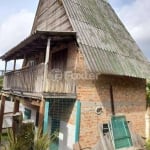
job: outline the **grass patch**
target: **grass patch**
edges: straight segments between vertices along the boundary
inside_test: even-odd
[[[150,139],[146,141],[146,150],[150,150]]]
[[[2,89],[3,85],[3,77],[0,77],[0,91]]]

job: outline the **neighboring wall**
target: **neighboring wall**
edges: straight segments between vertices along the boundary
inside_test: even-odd
[[[140,134],[144,136],[145,126],[145,119],[144,119],[146,108],[146,93],[145,89],[146,81],[143,79],[133,78],[120,76],[106,75],[100,75],[97,80],[82,80],[78,81],[77,86],[77,97],[81,102],[81,122],[80,139],[80,143],[82,148],[92,146],[96,143],[99,137],[99,125],[104,123],[108,123],[112,114],[111,111],[110,88],[110,83],[113,87],[114,102],[116,115],[125,115],[128,121],[131,121],[132,126],[135,131]],[[80,58],[77,64],[77,71],[81,72],[86,70],[86,67],[83,59],[82,54],[79,53],[79,58]],[[95,111],[95,110],[97,106],[101,106],[103,109],[103,111],[101,115],[97,115]]]

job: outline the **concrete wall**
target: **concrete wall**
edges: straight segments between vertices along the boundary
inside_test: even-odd
[[[61,121],[60,124],[59,140],[59,150],[71,150],[73,149],[73,145],[75,142],[75,125],[69,124],[67,122]]]
[[[71,123],[61,120],[60,119],[59,134],[59,150],[72,150],[73,148],[73,144],[75,144],[75,124],[71,124]],[[51,132],[52,118],[53,117],[49,116],[49,120],[48,131],[49,135]],[[74,116],[69,116],[74,118],[76,117]]]

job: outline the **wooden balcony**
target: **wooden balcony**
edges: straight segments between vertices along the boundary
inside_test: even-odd
[[[50,71],[52,72],[49,71],[47,77],[47,83],[45,89],[46,92],[57,93],[72,93],[72,94],[76,92],[76,85],[74,80],[69,79],[65,79],[65,77],[64,73],[60,72],[55,71],[57,72]]]
[[[9,72],[4,75],[4,79],[3,88],[5,90],[13,90],[17,91],[32,92],[36,93],[38,92],[42,92],[43,88],[42,85],[43,81],[44,69],[44,64],[40,64],[40,65],[32,67],[26,68],[20,70]]]
[[[46,81],[44,85],[44,72],[45,64],[40,64],[40,65],[22,69],[20,70],[15,71],[6,73],[4,77],[3,90],[9,90],[22,92],[37,93],[47,93],[58,94],[56,93],[66,94],[70,93],[71,94],[75,94],[75,81],[71,80],[66,80],[62,74],[62,78],[55,78],[55,73],[48,70],[46,77]]]

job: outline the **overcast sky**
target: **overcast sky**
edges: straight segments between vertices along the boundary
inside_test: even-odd
[[[28,0],[24,1],[20,0],[1,0],[0,9],[0,55],[1,55],[21,41],[27,36],[30,34],[30,33],[34,18],[38,2],[38,0]],[[149,14],[150,6],[150,0],[109,0],[109,2],[115,10],[127,28],[128,30],[134,38],[144,53],[146,57],[150,59],[150,49],[149,51],[150,43],[150,12]],[[0,70],[5,68],[4,67],[4,63],[0,62]]]

